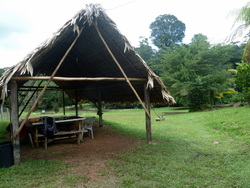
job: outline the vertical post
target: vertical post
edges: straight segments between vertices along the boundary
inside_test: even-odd
[[[144,100],[145,106],[148,112],[147,114],[145,110],[146,122],[146,130],[147,142],[149,145],[152,141],[151,127],[151,123],[150,108],[150,91],[148,87],[147,89],[147,84],[145,84],[144,87]]]
[[[98,91],[98,107],[97,105],[98,109],[97,115],[99,116],[99,127],[103,127],[102,116],[103,112],[102,114],[102,108],[101,97],[101,93],[99,89]]]
[[[11,81],[11,85],[10,83],[11,89],[10,87],[11,94],[11,98],[10,96],[11,102],[11,113],[12,133],[12,137],[13,153],[14,165],[18,165],[20,162],[20,142],[19,135],[15,136],[17,137],[13,137],[17,132],[19,127],[18,116],[18,92],[17,85],[15,81]]]
[[[75,91],[75,109],[76,115],[78,118],[78,94],[76,89]]]
[[[62,91],[62,95],[63,105],[63,114],[65,115],[66,114],[65,109],[65,96],[64,91]]]

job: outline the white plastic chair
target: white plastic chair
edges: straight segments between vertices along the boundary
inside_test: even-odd
[[[82,125],[82,129],[84,129],[88,131],[90,137],[90,133],[91,135],[92,140],[94,138],[93,133],[93,125],[95,121],[95,117],[89,117],[91,118],[87,118],[87,119],[83,121]],[[82,134],[82,138],[84,133],[84,131]]]

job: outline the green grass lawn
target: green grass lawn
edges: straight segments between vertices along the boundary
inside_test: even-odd
[[[250,130],[249,107],[240,107],[236,108],[227,108],[214,111],[191,113],[173,114],[165,115],[166,120],[157,122],[154,119],[163,112],[176,111],[174,108],[158,108],[151,111],[152,117],[152,132],[153,144],[146,144],[145,119],[145,115],[144,111],[140,109],[112,110],[106,111],[103,116],[105,123],[115,128],[118,134],[124,134],[142,140],[141,144],[132,150],[115,154],[112,160],[107,161],[106,166],[107,169],[113,168],[113,171],[106,170],[104,176],[107,176],[107,182],[110,176],[115,177],[120,184],[119,187],[203,187],[224,188],[233,187],[246,188],[250,187]],[[64,183],[65,187],[78,187],[70,179],[80,177],[72,177],[64,176],[67,165],[63,168],[55,169],[63,161],[50,161],[47,163],[42,160],[27,160],[17,167],[4,169],[0,169],[0,187],[21,187],[22,183],[26,187],[38,187],[35,183],[37,177],[41,177],[41,185],[43,181],[42,178],[43,174],[38,172],[46,170],[46,176],[56,178],[58,174],[61,174],[61,178],[65,178]],[[55,183],[49,178],[47,186],[42,187],[56,187]],[[95,115],[96,112],[83,112],[88,116]],[[188,112],[185,110],[177,110],[179,111]]]
[[[114,168],[116,173],[121,179],[121,183],[123,187],[218,187],[250,187],[250,157],[249,153],[250,137],[250,121],[249,117],[250,107],[242,107],[240,108],[229,108],[220,110],[205,112],[164,115],[167,120],[158,122],[154,120],[155,114],[152,114],[152,136],[155,143],[150,145],[144,144],[132,152],[128,152],[117,155],[117,160],[110,161],[109,164]],[[131,110],[129,114],[127,110],[122,110],[109,113],[104,117],[107,121],[117,122],[112,124],[119,132],[140,138],[145,138],[145,127],[143,118],[135,118],[143,116],[144,112],[137,110]],[[168,110],[164,108],[160,108],[156,110],[157,115]]]

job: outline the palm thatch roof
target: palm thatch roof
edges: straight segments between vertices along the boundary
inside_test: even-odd
[[[72,19],[67,22],[50,38],[44,42],[38,47],[26,56],[22,61],[8,69],[0,79],[1,102],[8,96],[9,83],[16,77],[24,77],[51,76],[60,61],[76,37],[79,37],[55,75],[54,81],[59,88],[67,93],[71,99],[75,99],[75,90],[78,94],[77,100],[88,100],[94,102],[98,101],[98,96],[101,92],[101,100],[107,103],[133,103],[139,101],[125,80],[121,80],[124,76],[111,55],[101,38],[102,37],[125,73],[130,80],[132,85],[137,92],[141,99],[144,99],[144,87],[146,83],[150,90],[150,100],[154,103],[164,103],[171,104],[175,103],[174,99],[169,93],[161,80],[147,65],[144,61],[134,50],[125,36],[120,33],[116,25],[108,16],[100,5],[89,4],[86,8],[79,11]],[[84,80],[80,80],[66,81],[62,79],[56,79],[56,77],[71,78],[87,78]],[[23,88],[27,80],[16,80],[18,87]]]

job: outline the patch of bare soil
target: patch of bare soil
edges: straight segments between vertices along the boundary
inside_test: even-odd
[[[69,174],[79,174],[89,178],[86,184],[79,185],[79,187],[100,187],[101,183],[107,182],[107,178],[104,182],[105,177],[102,175],[105,165],[105,160],[112,159],[112,155],[118,152],[122,151],[129,150],[135,147],[139,141],[126,136],[120,135],[114,133],[113,129],[107,126],[99,127],[96,123],[94,126],[94,139],[91,139],[86,132],[83,139],[80,145],[75,144],[77,139],[73,138],[61,140],[55,140],[48,144],[48,149],[46,150],[41,146],[33,148],[29,145],[21,145],[21,158],[32,159],[59,159],[64,160],[72,164],[72,168],[69,170]],[[101,187],[115,187],[115,179],[108,180],[110,184],[106,186],[104,184]],[[108,170],[112,172],[112,168]]]

